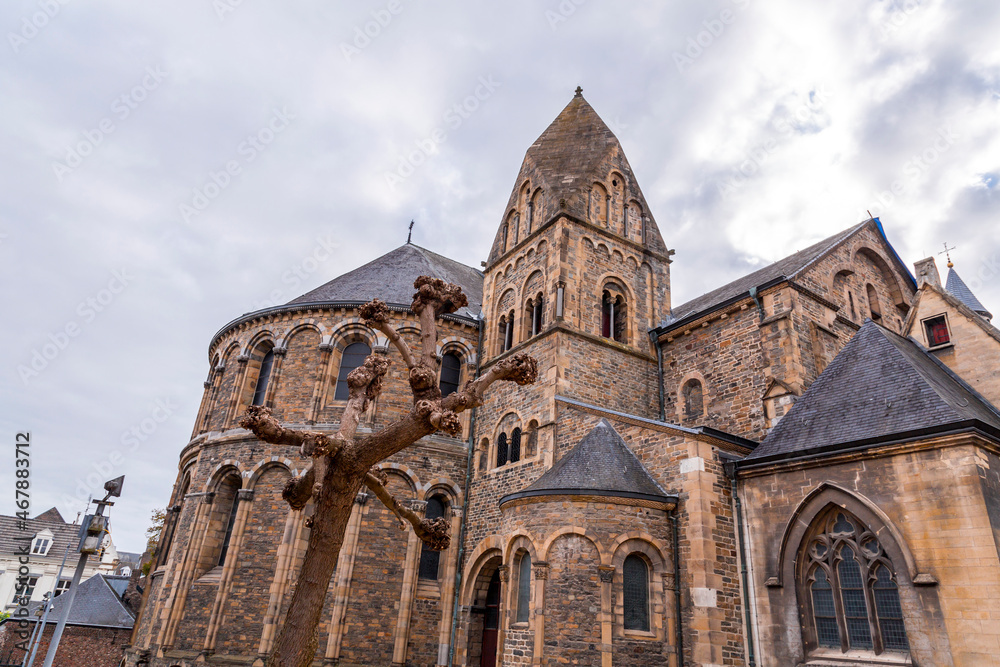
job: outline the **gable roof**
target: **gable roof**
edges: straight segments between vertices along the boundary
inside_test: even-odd
[[[747,297],[751,288],[756,288],[785,280],[793,280],[849,238],[871,224],[882,238],[902,275],[908,278],[911,284],[916,287],[915,281],[886,238],[880,221],[875,217],[862,222],[725,285],[673,308],[668,318],[656,331],[663,332],[675,327],[685,320],[692,320],[729,302]]]
[[[766,459],[780,459],[802,454],[836,450],[852,445],[858,446],[979,424],[1000,439],[1000,411],[911,338],[905,338],[867,319],[860,329],[758,447],[745,460],[756,462]]]
[[[949,266],[949,271],[947,277],[945,288],[948,292],[977,314],[988,319],[992,319],[992,314],[985,308],[960,277],[953,267]]]
[[[131,629],[136,618],[124,603],[116,588],[124,591],[128,583],[128,577],[114,577],[97,574],[80,583],[66,622],[73,625]],[[60,595],[55,598],[45,624],[57,623],[65,613],[68,596]],[[41,605],[43,601],[37,601],[29,604],[30,619],[34,619],[34,613]]]
[[[1000,342],[1000,331],[987,319],[974,311],[954,295],[938,285],[929,282],[923,284],[916,294],[912,306],[910,313],[904,323],[904,331],[912,331],[919,311],[919,305],[924,296],[925,290],[932,290],[948,304],[971,321],[992,338]]]
[[[340,276],[309,292],[289,302],[289,305],[298,304],[340,302],[354,302],[365,303],[377,297],[389,304],[408,308],[412,302],[415,291],[413,283],[420,275],[428,275],[460,286],[468,299],[469,305],[457,311],[456,315],[475,319],[481,310],[483,283],[483,274],[477,270],[411,243],[407,243],[360,267]]]
[[[13,516],[0,515],[0,554],[20,554],[26,545],[29,550],[34,536],[40,532],[47,529],[53,533],[53,539],[46,556],[30,555],[33,560],[49,558],[58,560],[62,558],[68,544],[78,544],[80,525],[63,522],[58,512],[53,513],[49,510],[31,519],[23,520]]]
[[[501,505],[512,500],[525,497],[555,495],[592,495],[643,499],[664,502],[671,498],[651,476],[607,419],[603,419],[575,446],[534,482],[519,492],[504,496],[500,501]]]
[[[36,516],[35,519],[41,521],[49,521],[61,523],[65,523],[64,519],[56,507],[51,507],[50,509]]]

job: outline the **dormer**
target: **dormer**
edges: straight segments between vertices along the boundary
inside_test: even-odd
[[[33,556],[46,557],[52,546],[53,540],[53,535],[52,531],[48,529],[44,529],[36,534],[33,539],[30,553]]]

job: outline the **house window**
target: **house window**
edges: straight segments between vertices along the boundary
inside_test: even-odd
[[[523,553],[519,560],[518,567],[518,584],[515,623],[527,623],[529,620],[530,606],[530,590],[531,582],[530,578],[531,568],[531,559],[529,553]]]
[[[30,600],[38,583],[39,576],[29,576],[24,578],[18,578],[15,587],[14,596],[11,603],[13,605],[18,605],[21,599]]]
[[[813,645],[820,647],[838,648],[842,651],[865,650],[880,654],[886,651],[906,651],[909,647],[904,626],[897,585],[890,560],[873,533],[855,517],[839,509],[827,515],[820,525],[822,531],[810,539],[806,551],[807,566],[803,570],[808,574],[803,589],[812,618]]]
[[[924,326],[929,347],[933,347],[946,344],[950,342],[950,334],[948,328],[947,322],[944,315],[939,316],[924,320]]]
[[[57,583],[54,593],[54,598],[69,590],[71,584],[71,580],[67,579],[60,579]],[[131,571],[128,572],[131,574]]]
[[[880,322],[882,318],[880,306],[876,290],[873,285],[869,283],[866,286],[866,291],[872,320],[876,322]]]
[[[508,439],[506,433],[500,433],[497,442],[497,467],[500,467],[504,465],[508,462]]]
[[[461,360],[457,354],[449,352],[443,355],[442,360],[441,374],[439,386],[443,398],[458,390],[460,382],[461,370]]]
[[[419,579],[437,580],[438,576],[440,557],[440,552],[431,549],[424,543],[422,547],[418,571]],[[432,496],[427,501],[425,512],[425,518],[431,520],[444,517],[445,505],[440,496]]]
[[[36,555],[45,556],[47,553],[51,545],[51,539],[47,537],[36,537],[33,543],[31,554]]]
[[[274,356],[273,349],[267,351],[262,360],[259,371],[252,401],[252,405],[259,406],[264,404],[270,375],[273,364]]]
[[[645,561],[636,554],[631,554],[625,559],[622,572],[623,582],[623,621],[625,630],[649,631],[649,586],[648,567]]]
[[[625,338],[626,307],[624,299],[620,294],[616,295],[606,290],[602,294],[602,336],[618,342],[624,342]]]
[[[335,400],[347,400],[349,397],[349,388],[347,378],[350,372],[363,365],[365,360],[371,353],[370,347],[364,342],[356,342],[349,345],[343,350],[340,369],[335,392]]]
[[[703,415],[704,409],[703,388],[701,382],[695,379],[691,379],[686,382],[682,389],[682,394],[684,409],[684,415],[685,419],[694,419]]]
[[[517,427],[513,429],[510,441],[508,455],[508,461],[513,464],[521,459],[521,441],[522,433],[521,428]]]

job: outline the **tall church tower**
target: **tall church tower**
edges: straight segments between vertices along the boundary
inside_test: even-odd
[[[559,400],[575,401],[652,419],[658,415],[657,364],[655,350],[647,334],[669,311],[669,273],[670,255],[618,140],[577,89],[576,95],[526,152],[486,265],[483,306],[485,317],[483,369],[512,353],[527,352],[538,360],[539,379],[532,387],[494,387],[476,416],[475,488],[471,497],[470,545],[496,529],[498,497],[532,483],[580,439],[559,438]]]

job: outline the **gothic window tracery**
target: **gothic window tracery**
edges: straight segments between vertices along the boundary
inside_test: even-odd
[[[880,654],[886,651],[907,651],[909,647],[903,622],[903,615],[892,563],[876,536],[861,522],[844,510],[830,513],[821,524],[821,531],[809,539],[804,561],[806,605],[810,612],[815,646],[839,649],[844,652],[851,650],[865,650]]]

